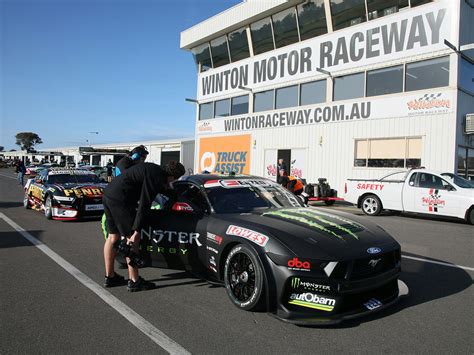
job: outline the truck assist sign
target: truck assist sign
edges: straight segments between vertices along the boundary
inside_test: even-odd
[[[228,174],[232,172],[238,174],[248,174],[250,166],[250,153],[251,135],[239,135],[237,136],[216,137],[202,138],[199,141],[199,148],[198,171],[202,173],[203,172]]]

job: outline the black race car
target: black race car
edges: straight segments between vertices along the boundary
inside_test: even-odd
[[[178,198],[168,208],[151,210],[147,226],[142,230],[141,252],[149,266],[186,270],[203,275],[211,281],[223,283],[233,304],[244,310],[266,310],[287,321],[300,324],[328,324],[380,310],[392,304],[408,290],[403,282],[399,281],[401,256],[400,245],[380,227],[372,224],[361,224],[347,214],[305,207],[299,198],[272,181],[256,177],[223,176],[204,174],[190,176],[174,183]]]
[[[94,217],[102,215],[103,211],[102,196],[106,184],[102,183],[94,172],[80,169],[71,169],[60,168],[56,169],[41,169],[36,177],[28,180],[25,188],[24,207],[28,209],[30,208],[44,212],[46,218],[50,219],[65,220],[74,220],[84,217]]]

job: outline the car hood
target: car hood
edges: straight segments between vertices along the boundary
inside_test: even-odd
[[[85,183],[81,184],[75,183],[67,183],[65,184],[52,184],[48,185],[48,189],[56,195],[66,196],[73,195],[76,197],[89,196],[94,196],[103,195],[103,191],[107,185],[102,183]],[[100,191],[100,193],[96,192]]]
[[[286,247],[298,257],[325,260],[346,260],[367,257],[369,248],[379,247],[383,252],[391,251],[400,247],[398,243],[386,232],[380,227],[371,223],[357,221],[354,216],[343,212],[330,213],[325,210],[313,208],[287,208],[283,209],[268,209],[263,212],[256,212],[227,215],[222,215],[224,221],[237,226],[254,230],[268,236],[270,240],[275,239]]]

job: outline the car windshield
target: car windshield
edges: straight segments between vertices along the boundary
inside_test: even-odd
[[[450,181],[454,182],[454,184],[462,188],[469,188],[474,189],[474,182],[466,179],[457,175],[455,175],[451,173],[443,173],[442,176],[449,179]]]
[[[302,202],[294,195],[290,192],[276,183],[265,180],[251,180],[244,179],[240,180],[220,180],[211,184],[207,183],[204,185],[211,204],[216,213],[242,213],[249,212],[256,209],[264,209],[290,207],[299,207],[303,206]]]
[[[99,183],[99,179],[96,174],[91,173],[87,174],[78,174],[80,175],[72,174],[61,174],[49,175],[48,178],[48,183],[51,184],[64,184],[71,183],[75,184],[82,183]]]

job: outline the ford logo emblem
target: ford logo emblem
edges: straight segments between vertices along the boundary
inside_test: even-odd
[[[382,250],[380,248],[376,247],[372,247],[368,249],[367,248],[367,252],[370,254],[377,254],[381,252]]]

